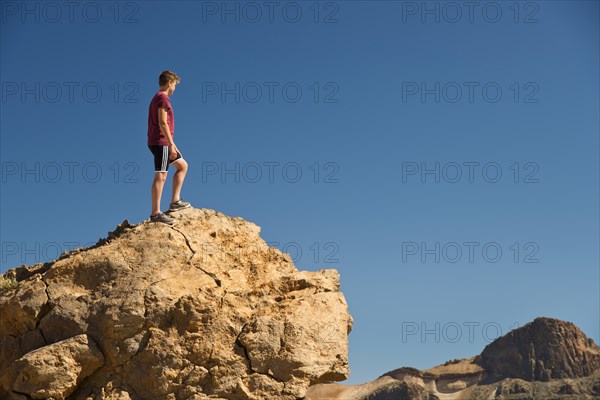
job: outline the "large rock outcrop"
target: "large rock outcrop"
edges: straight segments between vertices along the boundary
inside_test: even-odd
[[[125,223],[92,248],[72,251],[55,262],[10,270],[3,276],[19,281],[18,287],[0,291],[0,399],[170,400],[233,399],[301,399],[309,386],[320,382],[342,380],[348,376],[348,336],[352,322],[335,270],[297,271],[289,255],[267,245],[259,236],[260,228],[253,223],[206,209],[189,209],[178,212],[175,226],[145,223],[133,227]]]

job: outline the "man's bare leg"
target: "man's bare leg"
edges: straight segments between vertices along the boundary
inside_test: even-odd
[[[173,177],[173,184],[171,204],[179,200],[180,200],[180,194],[183,183],[188,169],[188,165],[186,161],[182,157],[170,164],[177,169]]]
[[[160,213],[160,205],[162,192],[167,176],[167,172],[155,172],[154,180],[153,180],[151,192],[152,192],[152,211],[151,215],[155,215]]]

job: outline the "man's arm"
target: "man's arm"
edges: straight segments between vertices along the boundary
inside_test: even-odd
[[[172,136],[170,130],[167,120],[167,108],[158,108],[158,121],[161,132],[167,140],[169,144],[170,148],[170,159],[175,158],[177,153],[177,147],[176,147]]]

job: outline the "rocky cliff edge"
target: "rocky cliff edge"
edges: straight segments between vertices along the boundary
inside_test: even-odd
[[[0,290],[0,399],[110,400],[297,399],[304,396],[308,386],[322,382],[345,380],[348,375],[348,337],[352,324],[346,301],[340,290],[338,272],[332,269],[310,272],[297,270],[289,255],[269,246],[259,237],[259,226],[238,217],[233,218],[210,209],[189,209],[178,212],[174,227],[146,222],[138,225],[123,224],[92,248],[75,250],[50,263],[19,267],[4,274],[5,279],[19,282],[13,287]]]

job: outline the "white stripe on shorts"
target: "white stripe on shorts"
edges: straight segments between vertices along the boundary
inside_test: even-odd
[[[168,150],[170,149],[166,146],[163,146],[163,155],[161,169],[162,172],[165,172],[166,170],[169,155]]]

